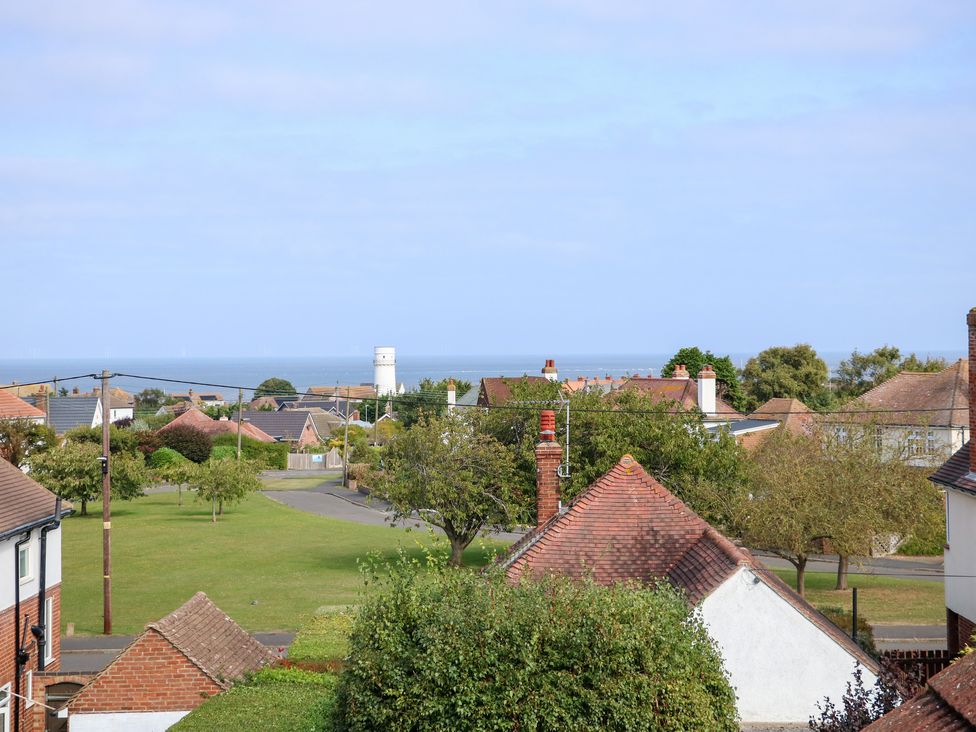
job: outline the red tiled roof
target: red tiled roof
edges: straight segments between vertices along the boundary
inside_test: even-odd
[[[958,450],[930,476],[930,480],[941,485],[976,494],[976,481],[967,477],[970,472],[970,460],[971,440]]]
[[[859,409],[874,410],[884,410],[875,415],[866,416],[889,424],[902,425],[922,425],[964,427],[969,427],[969,410],[968,389],[969,367],[967,359],[960,359],[941,372],[933,373],[903,371],[847,404],[840,411]]]
[[[56,496],[6,460],[0,458],[0,534],[54,515]],[[62,516],[70,511],[70,505],[66,501],[62,506]]]
[[[46,412],[28,403],[12,393],[10,389],[0,388],[0,419],[33,418],[44,417]]]
[[[591,378],[581,376],[576,379],[567,379],[561,384],[565,392],[572,393],[588,388],[596,386],[606,386],[616,388],[623,385],[629,377],[623,377],[615,378],[608,375],[604,377],[595,376]]]
[[[162,427],[157,431],[162,432],[174,427],[182,425],[192,427],[211,435],[226,433],[237,433],[237,421],[223,420],[214,420],[194,406],[184,411],[181,415]],[[274,438],[251,423],[244,421],[241,425],[242,435],[263,442],[275,442]]]
[[[931,678],[921,693],[865,728],[864,732],[892,732],[906,730],[922,732],[962,732],[976,729],[976,654],[969,654],[958,659],[945,669]]]
[[[675,401],[685,410],[698,409],[698,396],[697,383],[695,379],[644,377],[635,376],[630,378],[622,385],[620,389],[634,389],[650,395],[656,403],[663,401]],[[743,415],[738,412],[720,397],[716,397],[716,414],[729,419],[742,419]]]
[[[816,417],[815,413],[800,400],[792,398],[771,398],[748,416],[749,419],[772,420],[779,421],[791,432],[795,434],[808,433],[812,427]]]
[[[482,406],[500,406],[512,398],[512,384],[521,383],[545,383],[549,380],[541,376],[526,376],[519,377],[488,377],[481,380],[478,404]]]
[[[598,583],[609,584],[631,580],[645,583],[665,578],[684,592],[691,604],[697,604],[742,567],[748,567],[759,579],[871,671],[877,672],[878,664],[844,633],[744,549],[735,545],[654,479],[630,455],[625,455],[613,468],[578,495],[565,510],[524,536],[499,561],[511,581],[552,572],[573,577],[589,576]]]

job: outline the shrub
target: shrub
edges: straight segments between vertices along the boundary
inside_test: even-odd
[[[212,437],[200,430],[190,426],[180,424],[159,433],[164,445],[175,450],[194,462],[201,463],[208,459],[212,450],[213,444]]]
[[[110,428],[110,454],[123,454],[137,455],[137,439],[134,432],[124,429],[112,424]],[[93,444],[101,448],[102,442],[102,426],[96,427],[77,427],[65,433],[65,438],[72,442]]]
[[[288,445],[284,443],[266,443],[242,436],[241,441],[243,458],[254,461],[263,469],[274,469],[283,470],[287,469],[287,458],[289,451]],[[213,446],[233,446],[236,451],[237,437],[236,433],[224,433],[214,437]]]
[[[136,447],[138,451],[147,457],[163,446],[162,438],[155,432],[148,430],[136,430],[134,424],[133,429],[133,435],[136,441]]]
[[[816,704],[821,716],[809,719],[809,728],[815,732],[857,732],[893,709],[901,702],[898,693],[883,675],[879,677],[873,689],[866,688],[863,681],[861,666],[855,666],[852,681],[848,681],[846,691],[841,700],[841,706],[837,708],[829,698],[825,698],[823,704]]]
[[[350,641],[350,657],[337,689],[336,730],[637,730],[737,730],[734,694],[723,669],[720,655],[701,622],[674,589],[664,584],[651,588],[619,585],[610,589],[590,582],[551,577],[542,581],[510,585],[503,577],[442,570],[423,575],[415,569],[394,569],[358,613]]]
[[[217,445],[213,447],[210,457],[211,460],[232,459],[236,459],[237,453],[235,446],[223,445]]]
[[[188,459],[174,449],[167,447],[162,447],[149,455],[147,459],[147,463],[150,467],[155,469],[162,468],[179,463],[188,462]]]
[[[853,615],[851,611],[838,607],[819,607],[820,612],[849,636],[852,630]],[[862,615],[858,619],[858,644],[868,653],[877,658],[878,654],[874,641],[872,627]]]
[[[360,482],[364,482],[368,480],[372,473],[372,469],[370,465],[366,463],[350,463],[348,467],[348,478]]]

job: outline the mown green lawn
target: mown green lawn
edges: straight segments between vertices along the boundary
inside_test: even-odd
[[[937,625],[945,623],[944,585],[939,582],[851,574],[848,580],[849,587],[858,587],[858,613],[870,623]],[[852,602],[852,590],[840,591],[834,590],[837,576],[833,573],[808,573],[805,579],[806,599],[816,607],[838,607],[850,611]],[[774,569],[776,573],[785,581],[795,588],[795,569]]]
[[[368,526],[307,514],[279,504],[261,495],[253,495],[237,506],[229,506],[216,524],[210,523],[210,506],[185,496],[185,506],[178,508],[176,493],[162,493],[113,504],[113,634],[141,632],[145,624],[164,616],[199,591],[204,591],[217,605],[248,630],[295,630],[321,606],[358,605],[363,586],[356,562],[372,551],[392,559],[400,547],[415,557],[423,554],[419,544],[430,544],[429,534],[381,526]],[[63,562],[62,629],[72,622],[78,635],[102,632],[102,534],[101,505],[92,503],[87,517],[73,516],[63,521]],[[486,544],[478,539],[464,556],[467,565],[482,565],[486,560]]]

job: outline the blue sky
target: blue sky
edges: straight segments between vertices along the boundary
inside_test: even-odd
[[[800,341],[831,352],[891,343],[916,350],[965,348],[964,312],[976,303],[976,144],[976,5],[967,1],[657,3],[623,0],[555,0],[536,2],[185,2],[36,0],[0,5],[0,258],[6,301],[20,314],[0,348],[5,357],[324,355],[367,353],[380,342],[416,354],[668,352],[690,344],[736,353]],[[100,343],[98,313],[107,301],[112,345]]]

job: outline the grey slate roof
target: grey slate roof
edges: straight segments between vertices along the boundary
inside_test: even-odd
[[[99,401],[98,397],[68,396],[70,397],[49,397],[50,425],[58,435],[80,426],[91,427],[97,410]],[[35,399],[31,398],[32,404]]]
[[[479,392],[479,388],[471,387],[464,395],[457,397],[455,401],[456,405],[470,407],[476,406],[478,402]]]
[[[277,411],[245,410],[243,414],[244,419],[279,441],[292,441],[300,439],[306,424],[310,419],[310,413],[304,410],[292,409]],[[230,421],[236,421],[238,413],[234,412],[230,417]]]

